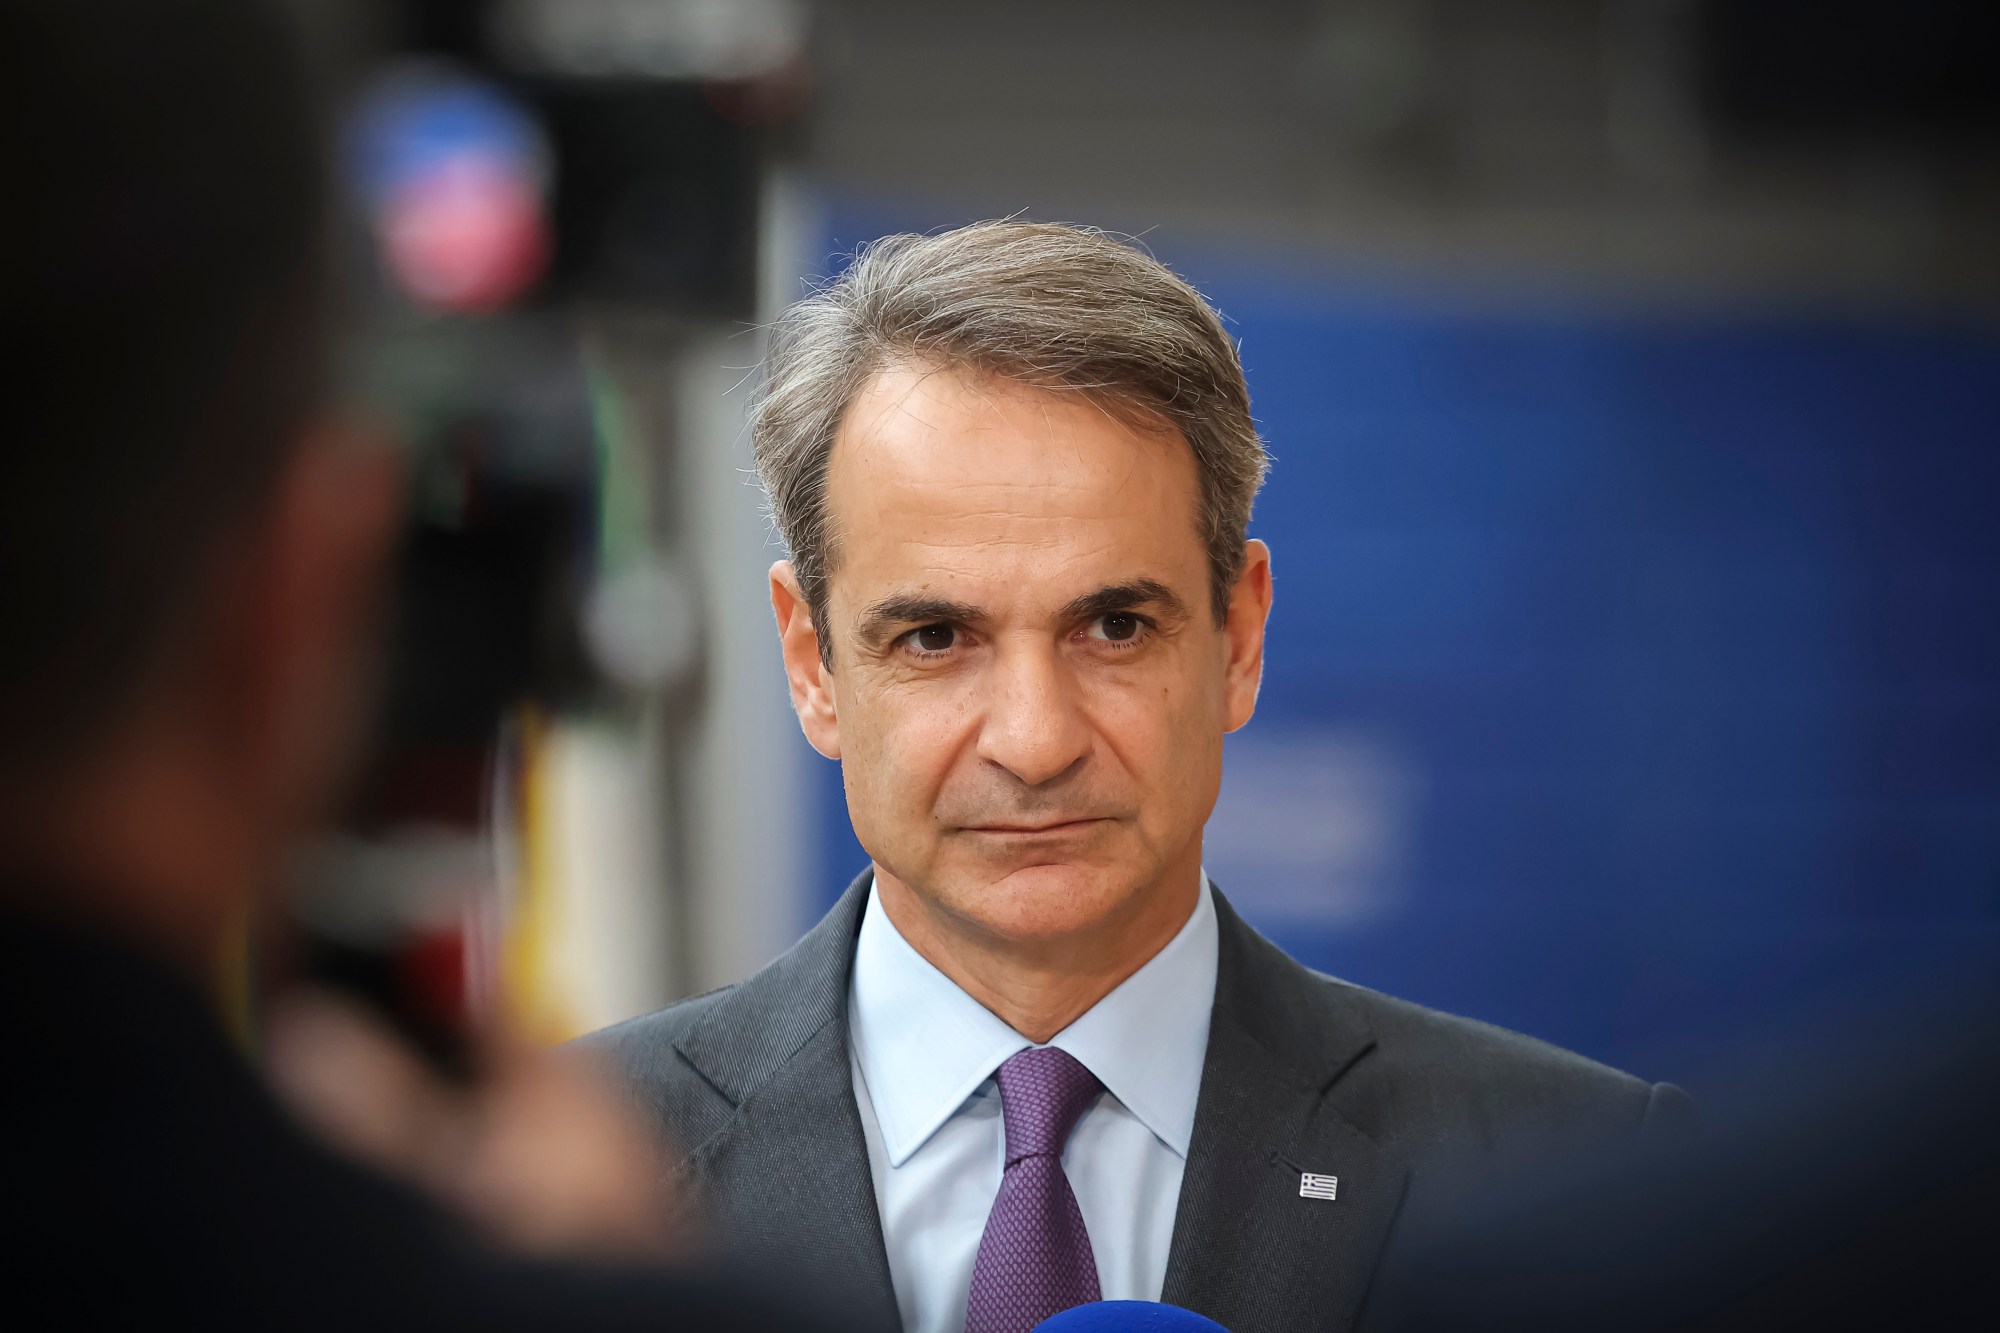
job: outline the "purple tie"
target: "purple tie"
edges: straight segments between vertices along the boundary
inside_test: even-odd
[[[1061,1164],[1061,1153],[1076,1123],[1103,1088],[1096,1076],[1064,1050],[1045,1047],[1020,1051],[1002,1064],[996,1073],[1003,1109],[1007,1156],[1001,1183],[982,1237],[972,1275],[966,1323],[967,1333],[1027,1333],[1053,1314],[1100,1299],[1099,1278],[1081,1212]]]

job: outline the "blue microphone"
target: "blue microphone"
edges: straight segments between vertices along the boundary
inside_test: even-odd
[[[1203,1316],[1176,1306],[1144,1301],[1102,1301],[1079,1306],[1057,1314],[1037,1325],[1032,1333],[1229,1333],[1223,1326]]]

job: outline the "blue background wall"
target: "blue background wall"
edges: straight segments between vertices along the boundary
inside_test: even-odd
[[[1753,316],[1648,318],[1575,304],[1505,312],[1196,255],[1162,253],[1232,320],[1275,467],[1251,528],[1273,546],[1279,590],[1259,717],[1231,741],[1225,792],[1209,833],[1208,867],[1251,919],[1304,961],[1364,984],[1524,1030],[1658,1077],[1685,1077],[1702,1053],[1746,1030],[1808,1020],[1856,996],[2000,964],[2000,339],[1993,330]],[[865,861],[845,821],[836,767],[820,769],[825,903]],[[881,219],[858,209],[836,214],[825,252],[932,219]]]

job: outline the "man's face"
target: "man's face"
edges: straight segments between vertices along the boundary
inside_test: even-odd
[[[774,589],[800,716],[816,748],[841,760],[853,827],[880,871],[968,927],[1012,940],[1053,939],[1143,916],[1157,886],[1185,884],[1181,910],[1198,879],[1201,830],[1218,793],[1224,733],[1246,722],[1254,705],[1269,587],[1268,557],[1256,542],[1226,625],[1215,624],[1206,555],[1197,532],[1198,472],[1189,447],[1174,433],[1136,431],[1084,396],[950,371],[898,368],[879,373],[848,411],[831,457],[827,501],[838,548],[824,624],[833,670],[822,669],[786,566],[774,571]]]

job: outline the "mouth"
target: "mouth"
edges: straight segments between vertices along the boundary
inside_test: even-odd
[[[1088,831],[1110,821],[1102,816],[1028,824],[993,824],[969,826],[966,831],[987,836],[1013,840],[1024,840],[1067,836]]]

